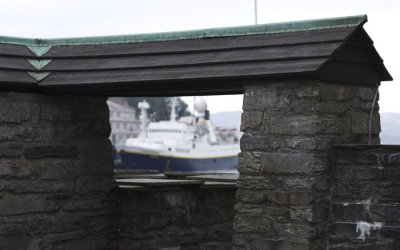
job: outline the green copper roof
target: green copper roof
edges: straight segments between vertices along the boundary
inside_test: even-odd
[[[254,25],[246,26],[208,29],[177,32],[170,32],[146,34],[113,36],[92,37],[72,38],[50,39],[33,39],[10,37],[0,37],[0,43],[27,45],[34,53],[40,56],[52,46],[59,45],[101,44],[124,43],[131,43],[157,41],[179,40],[186,39],[196,39],[217,37],[250,35],[279,33],[288,32],[313,30],[343,27],[356,26],[364,24],[367,20],[367,15],[354,16],[335,18],[311,20],[279,23]]]

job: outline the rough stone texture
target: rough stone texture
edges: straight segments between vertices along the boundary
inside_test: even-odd
[[[366,143],[368,139],[368,116],[376,89],[371,87],[322,83],[317,81],[299,80],[301,81],[280,81],[257,84],[253,83],[245,86],[242,122],[242,130],[244,134],[241,140],[241,150],[238,169],[240,176],[238,182],[237,201],[233,226],[233,249],[326,249],[327,245],[330,188],[331,188],[330,152],[334,143]],[[379,144],[379,108],[377,104],[373,118],[372,141]],[[342,186],[346,194],[351,193],[350,186]],[[385,207],[388,211],[392,211],[394,207]],[[386,185],[386,189],[393,188]]]
[[[235,201],[235,189],[203,189],[198,187],[194,188],[181,187],[182,188],[169,188],[144,190],[139,191],[127,188],[121,188],[119,193],[120,203],[120,229],[119,246],[121,250],[138,249],[180,249],[184,250],[193,249],[232,249],[232,231],[233,209]]]
[[[334,147],[333,171],[335,178],[332,190],[332,195],[330,215],[329,238],[329,249],[399,249],[400,245],[400,186],[399,182],[400,172],[400,146],[366,145],[339,145]],[[363,234],[359,227],[364,227],[366,230]]]
[[[27,249],[34,250],[73,249],[116,249],[116,220],[116,201],[113,192],[115,185],[113,178],[113,163],[111,157],[111,145],[108,139],[110,131],[108,119],[108,110],[105,98],[66,96],[50,96],[20,93],[2,93],[0,99],[0,249],[15,250]]]

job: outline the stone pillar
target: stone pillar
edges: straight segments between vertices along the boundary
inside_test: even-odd
[[[116,249],[116,208],[115,199],[112,191],[115,186],[113,179],[113,164],[111,156],[111,145],[108,139],[110,131],[106,98],[67,96],[47,96],[35,94],[11,93],[0,93],[0,249],[29,249],[33,250],[68,249]]]
[[[304,80],[302,81],[279,81],[262,84],[250,84],[245,86],[242,123],[241,128],[244,134],[241,140],[241,150],[238,169],[240,173],[235,210],[233,243],[236,249],[325,249],[327,240],[330,179],[330,151],[333,143],[365,143],[368,139],[368,116],[376,88],[350,85],[329,84]],[[379,143],[379,116],[376,111],[373,117],[373,142]]]

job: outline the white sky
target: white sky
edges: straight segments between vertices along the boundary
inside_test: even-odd
[[[0,0],[0,35],[35,38],[48,38],[131,34],[186,30],[205,28],[235,26],[254,24],[254,0],[106,0]],[[364,27],[375,42],[375,46],[383,59],[387,68],[395,80],[391,82],[383,83],[380,88],[380,106],[382,112],[400,112],[400,68],[396,62],[400,57],[400,33],[398,17],[400,13],[400,1],[395,0],[267,0],[258,0],[258,23],[266,23],[367,14],[370,21]],[[241,110],[241,96],[227,96],[223,98],[219,97],[206,98],[211,112]]]

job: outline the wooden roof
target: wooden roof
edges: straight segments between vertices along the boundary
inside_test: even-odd
[[[182,32],[139,35],[65,39],[28,39],[0,37],[0,89],[22,91],[26,90],[47,93],[65,93],[113,96],[221,94],[238,93],[243,92],[243,82],[250,80],[309,78],[329,82],[352,84],[376,85],[383,81],[392,80],[371,40],[362,26],[367,20],[366,16],[351,17],[261,25]]]

